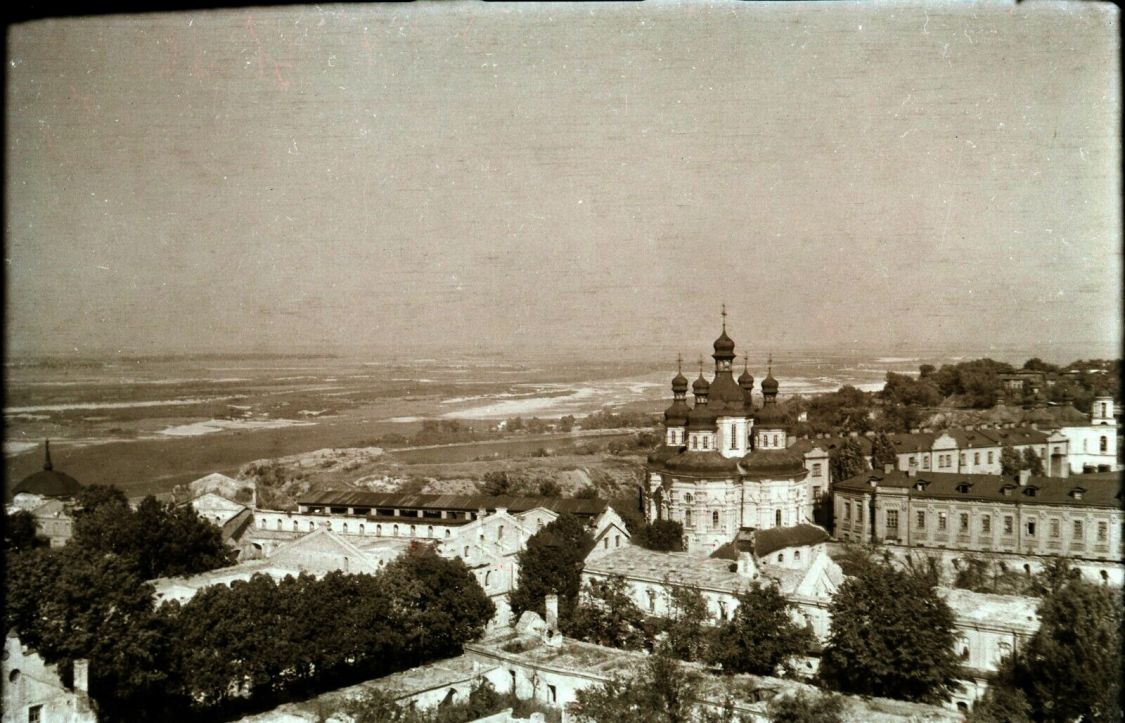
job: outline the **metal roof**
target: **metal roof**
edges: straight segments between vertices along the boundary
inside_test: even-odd
[[[304,495],[297,500],[299,505],[326,505],[330,506],[438,510],[476,511],[480,509],[495,510],[502,507],[515,514],[541,507],[560,514],[565,513],[580,516],[596,516],[607,508],[606,500],[548,497],[520,497],[477,495],[444,495],[377,493],[360,490],[330,490]]]

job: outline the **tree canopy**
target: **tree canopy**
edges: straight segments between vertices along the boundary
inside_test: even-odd
[[[681,523],[674,520],[660,519],[643,525],[632,534],[631,543],[651,550],[664,552],[683,551],[683,528]]]
[[[849,438],[841,445],[831,450],[829,456],[829,466],[832,482],[837,482],[845,480],[860,474],[868,469],[868,464],[861,445],[855,438]]]
[[[637,650],[648,648],[652,646],[652,632],[646,624],[646,617],[628,594],[627,582],[619,576],[614,576],[605,581],[590,581],[583,589],[581,597],[563,630],[570,637],[606,646]]]
[[[565,620],[574,608],[581,586],[581,574],[586,556],[593,547],[594,542],[584,523],[573,515],[563,514],[530,537],[526,546],[518,555],[519,573],[517,587],[508,596],[513,615],[517,617],[525,610],[533,610],[545,616],[544,599],[547,594],[559,594],[560,617]]]
[[[1033,720],[1052,721],[1092,720],[1097,721],[1120,721],[1125,710],[1122,686],[1121,632],[1123,619],[1120,591],[1086,582],[1081,577],[1069,577],[1044,599],[1039,608],[1040,627],[1024,647],[1004,662],[989,694],[973,713],[978,720],[1007,718],[1014,721],[1022,711]]]
[[[935,593],[933,576],[909,573],[884,562],[869,562],[859,566],[856,576],[847,579],[837,592],[830,606],[832,619],[830,636],[822,657],[820,675],[828,685],[843,692],[925,702],[938,702],[948,697],[959,663],[954,650],[954,615],[947,604]]]
[[[879,432],[874,438],[872,442],[872,462],[875,470],[883,471],[886,464],[891,464],[896,470],[898,463],[898,457],[893,443],[886,432]]]
[[[710,654],[711,662],[721,666],[724,674],[749,673],[759,675],[791,674],[795,669],[792,663],[794,657],[806,653],[816,640],[810,628],[794,620],[795,607],[783,596],[775,585],[757,584],[738,594],[739,605],[731,620],[722,626],[713,638]]]

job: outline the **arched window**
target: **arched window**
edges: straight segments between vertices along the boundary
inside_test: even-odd
[[[382,535],[382,531],[381,524],[377,524],[375,529],[375,533],[377,537]]]
[[[782,511],[779,509],[775,511],[775,527],[782,527]]]
[[[430,525],[427,529],[427,537],[432,538],[434,537],[434,529],[432,525]]]
[[[445,532],[445,537],[448,539],[451,535],[451,531],[450,529],[446,529]]]
[[[737,425],[733,423],[730,426],[730,447],[732,450],[737,449],[738,444]]]
[[[397,537],[398,535],[399,537],[399,527],[397,524],[393,526],[393,536]]]
[[[487,587],[490,585],[491,581],[492,570],[489,571],[487,571],[485,575],[484,586]]]
[[[416,535],[416,526],[411,524],[410,529],[410,536],[413,537]]]
[[[292,528],[294,532],[300,531],[299,530],[299,524],[298,520],[293,520],[292,524]]]
[[[470,553],[470,547],[466,545],[464,548],[463,557],[467,559],[469,557]]]
[[[1099,437],[1099,449],[1100,453],[1107,453],[1108,445],[1107,436],[1103,435]]]
[[[619,548],[621,543],[621,536],[616,534],[615,539],[615,548]]]
[[[325,524],[327,530],[331,530],[332,528],[332,524],[331,520],[327,520]]]
[[[684,527],[692,527],[692,512],[689,508],[684,511]]]
[[[263,517],[264,518],[260,518],[259,523],[259,528],[262,529],[266,529],[267,527],[267,519]]]
[[[275,522],[275,529],[279,531],[282,529],[282,521],[279,517]]]
[[[603,549],[609,550],[609,540],[608,536],[604,538],[603,539]]]
[[[688,505],[693,504],[693,495],[690,493],[685,493],[684,498],[684,502]]]
[[[712,527],[716,529],[720,526],[720,514],[717,510],[712,512]]]
[[[348,530],[347,523],[345,522],[343,523],[342,524],[342,532],[343,534],[347,534]]]
[[[800,551],[795,549],[794,554],[794,560],[799,562],[800,558]]]
[[[359,534],[361,535],[365,534],[365,526],[362,522],[359,525]]]
[[[315,529],[316,525],[315,521],[310,520],[308,525],[308,529],[311,531]]]

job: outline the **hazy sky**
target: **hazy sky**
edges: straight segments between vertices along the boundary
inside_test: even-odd
[[[726,302],[738,351],[875,348],[888,353],[915,350],[1024,350],[1055,359],[1115,354],[1120,344],[1122,256],[1117,11],[1106,3],[903,4],[691,2],[659,4],[439,4],[289,8],[39,21],[10,28],[7,67],[7,330],[9,352],[327,351],[417,355],[499,352],[518,357],[545,351],[645,354],[699,353],[717,335],[720,303]]]

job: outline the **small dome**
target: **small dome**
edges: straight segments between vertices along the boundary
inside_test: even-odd
[[[763,394],[776,394],[779,386],[777,380],[770,373],[762,382],[762,388]]]
[[[687,422],[691,408],[686,405],[683,401],[677,399],[664,412],[665,425],[669,427],[677,427],[684,426]]]
[[[705,404],[697,404],[689,413],[687,419],[687,429],[697,429],[716,430],[716,417],[714,412]]]
[[[752,391],[754,383],[754,377],[746,370],[738,377],[738,384],[743,390],[748,392]]]
[[[684,377],[682,373],[678,373],[672,380],[672,390],[676,393],[686,393],[688,389],[689,383],[688,379]]]
[[[774,402],[764,404],[754,415],[755,421],[758,428],[784,426],[787,422],[786,416],[782,409]]]
[[[707,394],[710,389],[710,382],[707,381],[701,373],[692,386],[693,392],[696,394]]]
[[[11,493],[13,497],[18,494],[25,493],[38,495],[44,497],[58,497],[67,498],[76,496],[83,486],[73,478],[65,473],[54,471],[49,452],[49,441],[45,445],[45,461],[42,470],[34,473],[25,478],[12,488]]]
[[[713,345],[715,358],[726,357],[733,358],[734,354],[735,343],[730,338],[727,334],[724,328],[720,336],[715,341]]]

